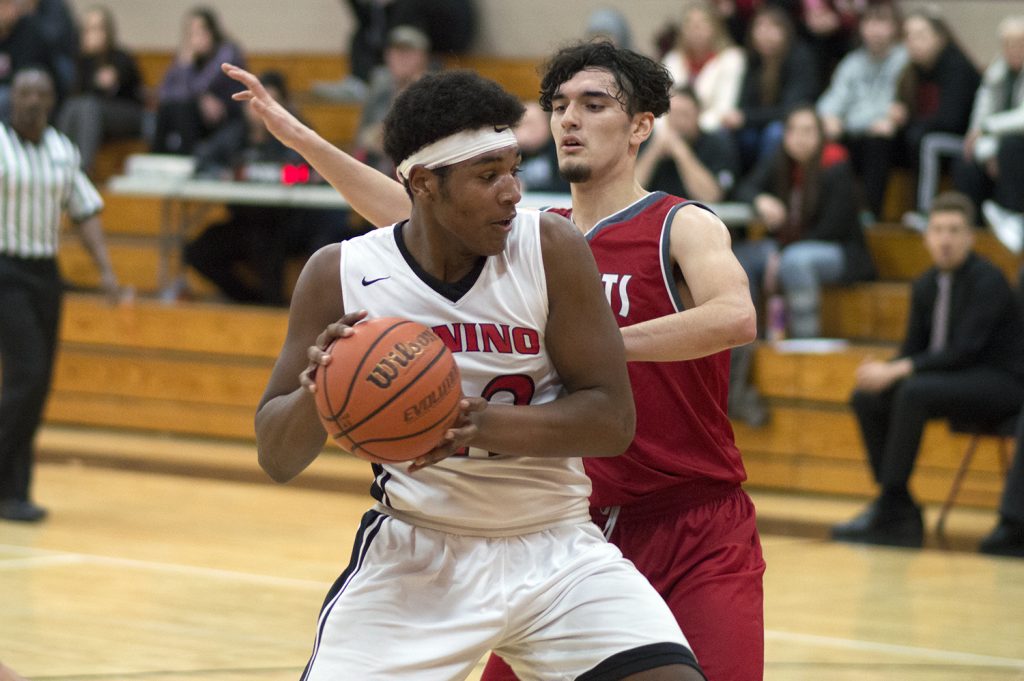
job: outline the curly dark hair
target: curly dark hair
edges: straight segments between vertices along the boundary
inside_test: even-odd
[[[519,99],[494,82],[468,70],[455,70],[426,75],[405,89],[395,100],[383,123],[384,150],[396,166],[409,156],[425,146],[458,132],[487,126],[511,127],[517,124],[525,110]]]
[[[614,76],[619,91],[615,96],[629,116],[639,112],[651,112],[656,118],[668,111],[673,79],[665,68],[650,58],[628,49],[616,47],[606,39],[572,44],[561,49],[543,66],[540,99],[541,107],[549,113],[552,109],[552,98],[560,86],[581,71],[589,68],[606,70]]]

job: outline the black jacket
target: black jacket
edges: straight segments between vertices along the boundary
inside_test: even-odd
[[[738,99],[738,109],[743,113],[745,121],[744,126],[761,128],[772,122],[784,120],[790,110],[801,104],[814,103],[819,85],[819,68],[817,56],[802,42],[794,40],[794,44],[784,60],[780,76],[779,91],[775,102],[766,104],[761,101],[761,75],[763,66],[758,55],[749,50],[747,52],[747,63]]]
[[[821,169],[819,200],[816,209],[804,218],[799,240],[814,240],[838,243],[843,247],[845,263],[843,279],[848,282],[868,280],[875,278],[876,272],[859,219],[859,207],[856,189],[856,180],[849,161],[842,160]],[[777,172],[778,155],[785,153],[781,148],[775,155],[762,159],[737,190],[735,199],[752,204],[758,194],[768,193],[787,204],[789,196],[776,196],[773,173]]]
[[[954,44],[950,44],[942,51],[931,69],[926,70],[912,63],[907,63],[898,90],[898,99],[909,107],[910,115],[904,133],[913,147],[917,149],[923,136],[932,132],[945,132],[962,135],[967,129],[975,95],[981,81],[979,71],[966,55]],[[910,71],[914,72],[918,87],[933,87],[937,89],[938,103],[935,111],[927,113],[915,112],[914,93],[908,90],[907,76]]]
[[[122,99],[142,103],[143,97],[142,89],[143,83],[136,61],[130,54],[120,49],[115,48],[105,55],[83,55],[79,60],[75,94],[94,94],[104,98]],[[95,82],[97,72],[106,65],[113,66],[118,76],[118,88],[114,91],[103,90]]]
[[[8,36],[0,40],[0,85],[12,85],[15,72],[28,67],[41,67],[52,75],[60,97],[64,93],[60,91],[60,82],[57,75],[51,53],[43,36],[36,23],[29,17],[22,17],[12,28]]]
[[[972,253],[960,268],[954,272],[950,305],[949,334],[945,349],[937,353],[929,353],[933,314],[937,296],[937,268],[930,269],[914,282],[907,334],[900,350],[900,357],[911,358],[916,371],[963,369],[976,366],[986,366],[1007,371],[1024,379],[1024,313],[1018,300],[1002,272],[984,257]]]

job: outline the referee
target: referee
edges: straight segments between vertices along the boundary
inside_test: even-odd
[[[80,169],[79,152],[68,139],[47,123],[56,98],[53,82],[48,72],[34,67],[19,71],[12,80],[10,124],[0,122],[0,371],[0,519],[29,522],[42,520],[47,511],[30,500],[29,492],[32,470],[33,444],[49,389],[57,340],[62,291],[56,260],[62,214],[66,212],[78,227],[85,244],[102,274],[102,286],[113,302],[119,295],[118,283],[110,263],[97,213],[104,207],[99,194]]]

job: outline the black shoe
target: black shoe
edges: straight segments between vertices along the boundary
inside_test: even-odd
[[[992,555],[1016,557],[1024,557],[1024,523],[1017,523],[1001,520],[995,529],[986,537],[982,541],[979,547],[981,553]]]
[[[833,526],[831,532],[832,538],[841,541],[916,548],[920,548],[923,544],[924,527],[920,508],[912,503],[896,506],[886,506],[876,499],[867,509],[850,521]]]
[[[7,500],[0,503],[0,519],[21,522],[37,522],[42,520],[46,517],[47,513],[46,509],[29,501],[13,500]]]

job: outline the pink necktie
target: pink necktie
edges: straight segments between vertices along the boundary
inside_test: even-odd
[[[949,323],[952,277],[952,273],[946,272],[940,272],[937,278],[937,286],[938,290],[933,313],[933,320],[929,347],[929,351],[933,353],[941,352],[946,347]]]

